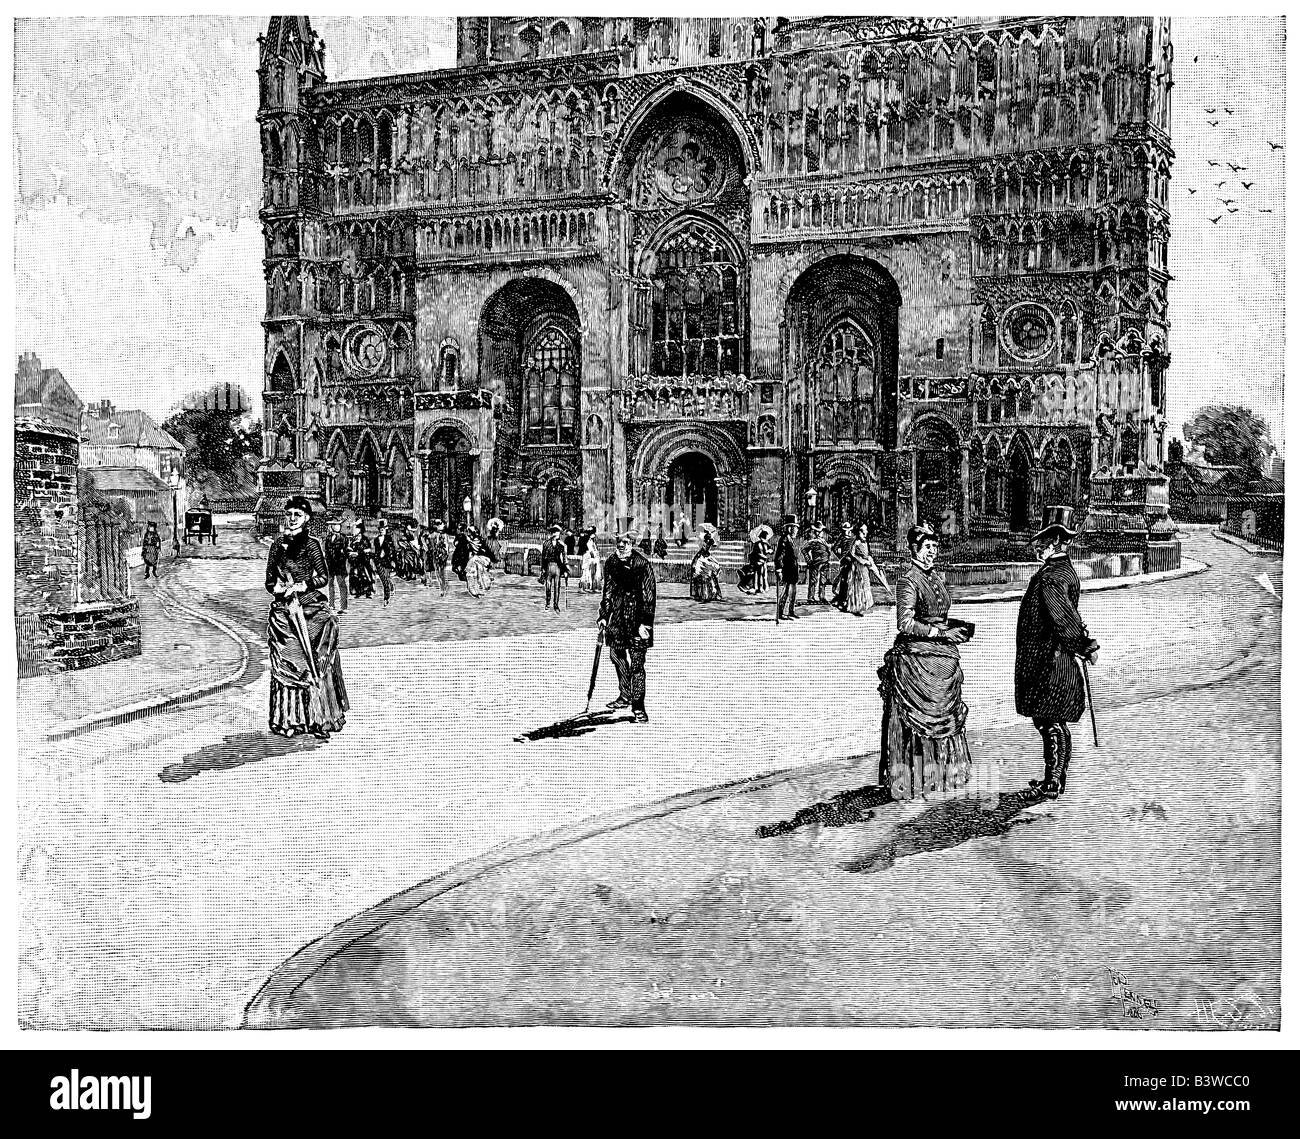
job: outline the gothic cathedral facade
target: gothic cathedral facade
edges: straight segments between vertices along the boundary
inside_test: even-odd
[[[287,495],[302,492],[332,511],[425,520],[503,517],[516,535],[556,522],[601,530],[710,521],[729,537],[788,512],[830,521],[865,520],[890,544],[920,517],[967,539],[1023,533],[1046,502],[1085,505],[1094,474],[1162,462],[1166,368],[1172,46],[1167,18],[1052,17],[985,20],[860,18],[460,18],[455,69],[327,83],[321,42],[305,17],[273,17],[261,44],[259,72],[266,258],[264,438],[259,519],[271,528]]]

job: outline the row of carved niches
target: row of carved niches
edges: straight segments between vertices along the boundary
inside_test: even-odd
[[[1007,217],[988,218],[972,224],[974,243],[974,271],[977,276],[1064,271],[1112,266],[1166,268],[1170,226],[1164,217],[1150,214],[1141,206],[1115,208],[1106,207],[1080,214],[1043,214],[1029,218]]]
[[[337,263],[316,263],[284,262],[271,268],[267,276],[267,315],[272,318],[289,314],[309,313],[332,314],[405,314],[413,311],[415,295],[408,273],[397,265],[381,263],[366,267],[345,261]]]
[[[330,388],[325,390],[317,405],[322,422],[333,425],[381,422],[400,422],[412,419],[415,408],[415,394],[410,386],[352,385],[345,388]]]
[[[1166,146],[1148,142],[1126,144],[1114,143],[1102,147],[1039,151],[1029,154],[1009,155],[975,165],[973,213],[1040,213],[1058,210],[1081,210],[1124,199],[1141,201],[1152,198],[1167,206],[1172,157]]]
[[[874,228],[964,217],[970,206],[970,183],[963,174],[836,187],[805,187],[771,191],[763,195],[760,217],[763,232],[774,233],[811,229],[843,229]]]

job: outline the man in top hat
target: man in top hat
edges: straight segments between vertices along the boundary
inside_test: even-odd
[[[1041,567],[1029,582],[1018,613],[1015,670],[1015,702],[1017,714],[1031,718],[1043,739],[1044,777],[1029,784],[1042,796],[1053,800],[1063,794],[1071,755],[1071,735],[1068,724],[1079,721],[1085,709],[1085,688],[1080,659],[1095,664],[1100,647],[1084,626],[1077,607],[1081,584],[1069,557],[1069,545],[1077,535],[1073,507],[1048,505],[1044,512],[1042,528],[1030,539]]]
[[[393,590],[391,572],[396,560],[396,550],[392,535],[389,530],[387,519],[379,518],[377,531],[372,541],[372,551],[375,570],[380,580],[383,589],[385,605],[389,604]]]
[[[831,549],[825,537],[825,524],[816,521],[812,527],[803,548],[804,558],[808,568],[807,603],[825,605],[829,603],[825,595],[831,554]]]
[[[341,532],[341,519],[331,519],[328,523],[328,531],[324,545],[329,579],[328,586],[328,597],[331,608],[338,614],[347,612],[350,588],[349,575],[349,559],[351,551],[351,543],[346,535]]]
[[[560,524],[550,525],[548,539],[544,542],[541,551],[541,576],[545,586],[544,606],[558,613],[559,609],[561,579],[568,577],[567,553]]]
[[[799,559],[794,540],[797,527],[797,516],[790,514],[782,517],[781,533],[776,545],[773,557],[776,571],[778,591],[776,621],[780,623],[784,614],[787,619],[796,619],[795,606],[799,572]]]

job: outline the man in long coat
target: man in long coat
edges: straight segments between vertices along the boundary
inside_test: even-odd
[[[614,552],[606,561],[604,567],[604,584],[599,613],[599,627],[603,633],[619,680],[620,696],[607,706],[616,710],[630,707],[637,723],[649,722],[645,707],[645,654],[653,645],[653,629],[657,592],[656,579],[649,559],[634,547],[634,541],[630,533],[622,533],[615,540]]]
[[[1031,718],[1043,739],[1044,777],[1029,784],[1044,798],[1055,799],[1063,793],[1071,756],[1072,740],[1068,724],[1079,721],[1085,709],[1085,691],[1081,660],[1096,663],[1100,645],[1092,639],[1077,610],[1080,583],[1069,556],[1069,545],[1079,532],[1073,528],[1073,508],[1053,505],[1045,509],[1042,529],[1031,539],[1041,566],[1029,583],[1021,603],[1017,627],[1015,674],[1015,702],[1017,714]]]
[[[777,612],[776,619],[778,624],[784,618],[788,620],[796,618],[795,607],[799,573],[799,560],[794,538],[798,521],[796,515],[785,515],[782,520],[781,533],[776,545],[774,556],[778,588]]]
[[[545,594],[544,607],[558,613],[562,579],[567,579],[569,575],[566,546],[561,536],[561,527],[557,524],[550,527],[548,540],[542,544],[540,560],[541,564],[541,579],[545,586]]]

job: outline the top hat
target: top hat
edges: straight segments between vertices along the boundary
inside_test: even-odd
[[[1079,531],[1074,525],[1074,508],[1070,506],[1052,505],[1044,508],[1041,530],[1033,535],[1031,541],[1036,541],[1044,537],[1058,533],[1069,539],[1076,537]]]
[[[787,514],[782,516],[782,520],[781,523],[782,527],[789,526],[798,526],[798,519],[796,515],[792,514]]]

